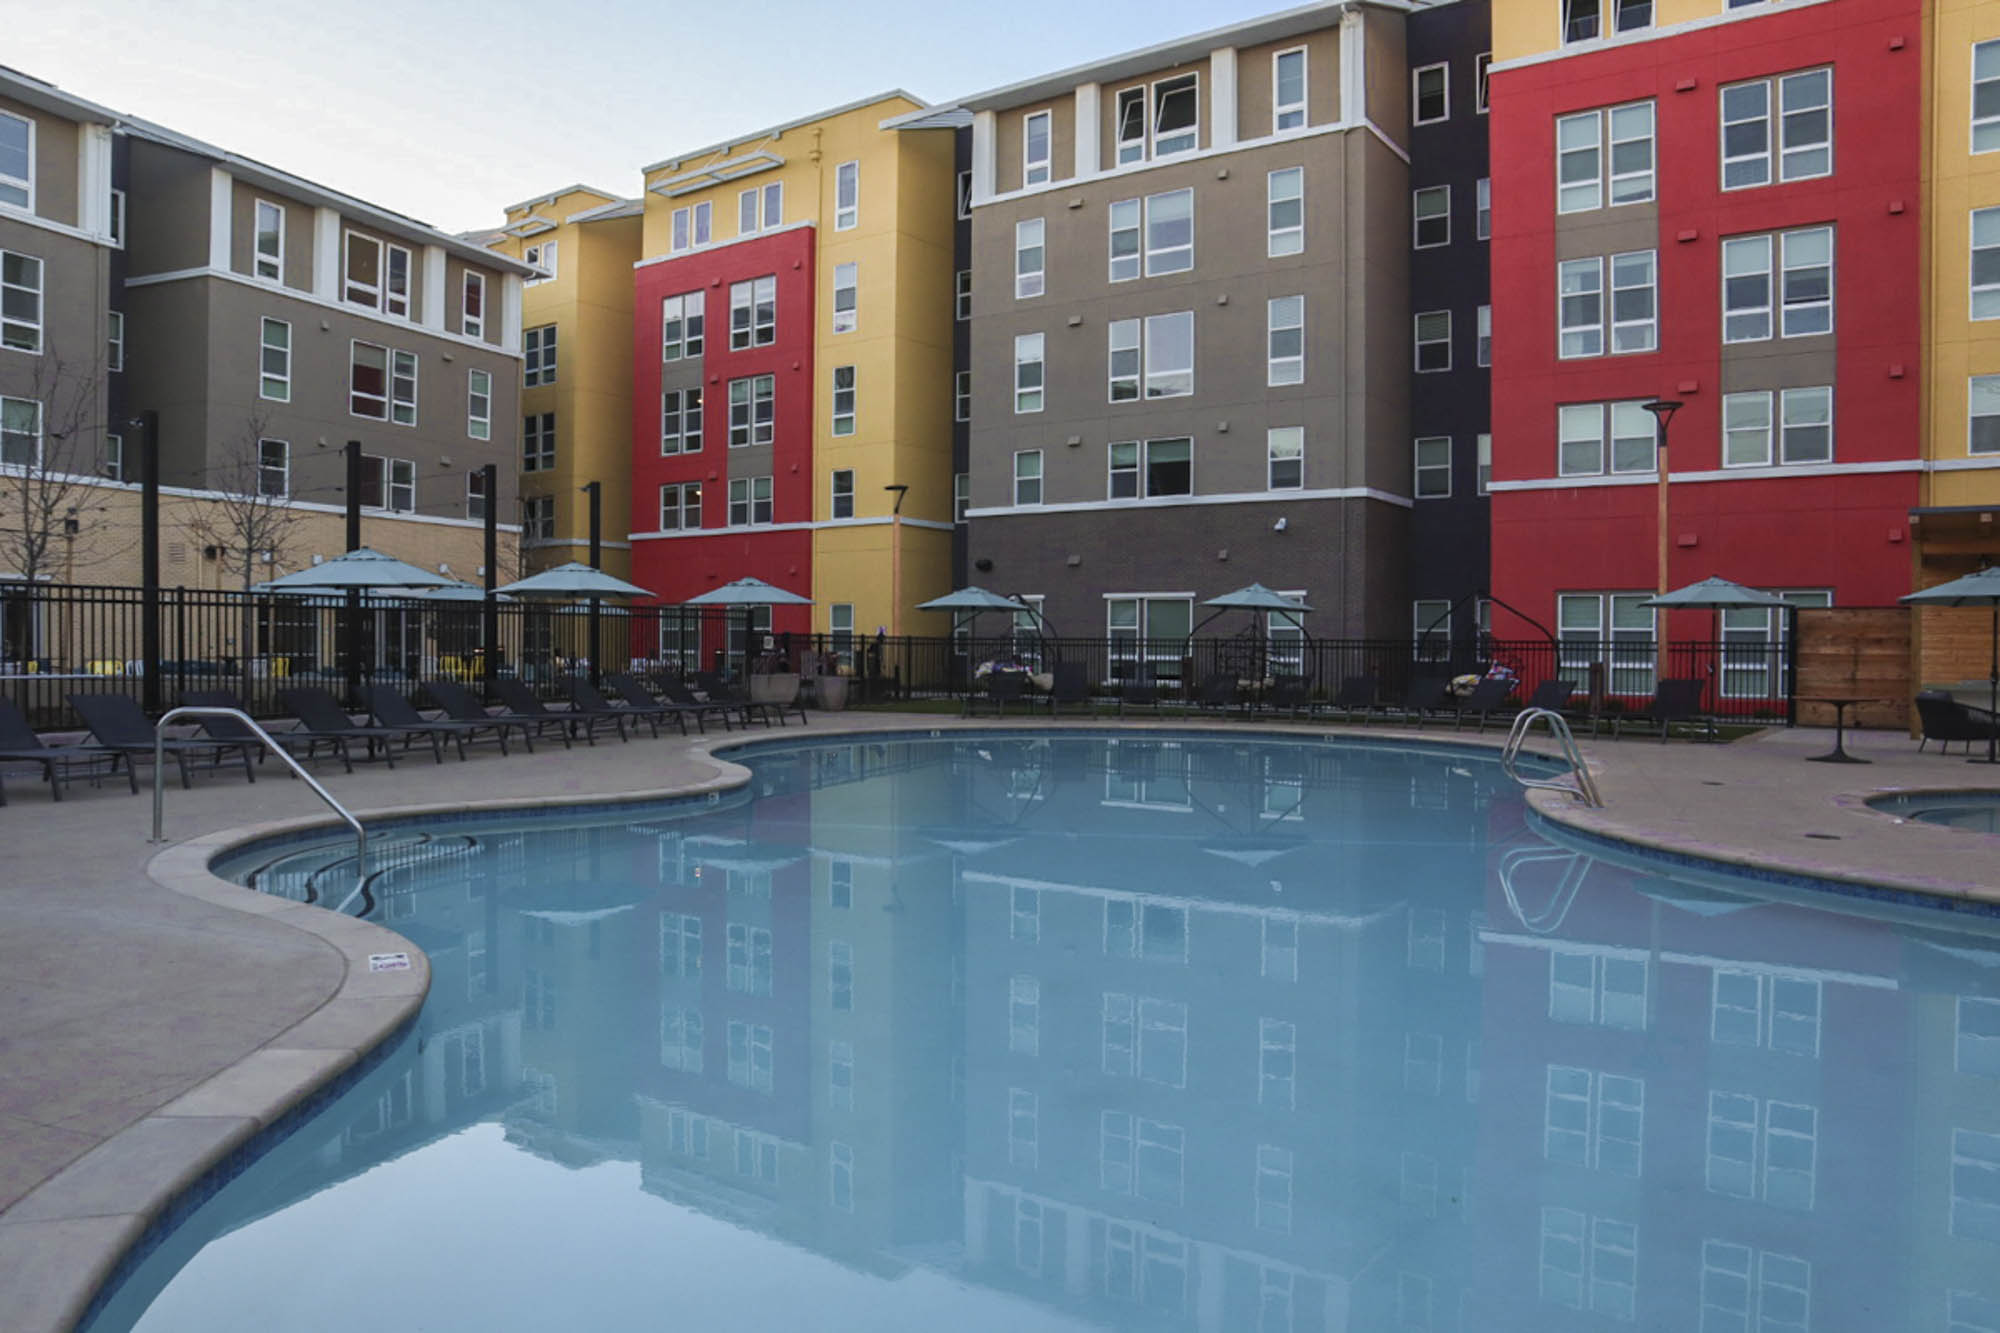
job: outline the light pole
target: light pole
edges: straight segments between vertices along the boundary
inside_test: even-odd
[[[901,638],[900,620],[902,591],[901,570],[901,536],[900,509],[909,488],[907,484],[893,483],[885,486],[884,490],[894,494],[892,510],[891,557],[891,603],[889,624],[891,637]]]
[[[578,489],[588,496],[588,544],[589,565],[594,570],[601,569],[601,482],[593,480]],[[588,602],[587,629],[590,648],[590,682],[594,688],[601,680],[601,654],[600,633],[601,599],[593,595]]]
[[[1669,589],[1669,427],[1671,419],[1683,405],[1679,400],[1654,399],[1641,405],[1656,418],[1657,526],[1658,551],[1657,562],[1657,594],[1665,594]]]

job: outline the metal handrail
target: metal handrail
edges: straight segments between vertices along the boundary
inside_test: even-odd
[[[1528,708],[1516,716],[1501,756],[1502,770],[1522,787],[1566,792],[1590,808],[1603,808],[1603,803],[1566,720],[1556,711],[1544,708]],[[1565,761],[1570,764],[1572,781],[1523,777],[1515,767],[1520,751],[1535,723],[1545,719],[1548,723],[1551,736],[1558,743]]]
[[[304,780],[314,793],[356,833],[357,877],[364,882],[367,876],[367,834],[361,822],[329,792],[260,724],[240,709],[217,706],[180,706],[162,715],[155,726],[153,782],[152,843],[163,843],[165,730],[168,723],[184,717],[229,717],[243,724],[298,777]]]
[[[1551,846],[1514,847],[1499,860],[1498,875],[1509,908],[1524,928],[1538,935],[1550,934],[1560,927],[1572,905],[1594,861],[1584,854]],[[1520,870],[1527,865],[1562,861],[1563,872],[1549,900],[1540,912],[1531,917],[1521,904],[1514,881]]]

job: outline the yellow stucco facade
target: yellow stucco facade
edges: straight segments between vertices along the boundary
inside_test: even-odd
[[[951,589],[955,174],[952,136],[884,130],[883,121],[923,107],[905,94],[892,94],[656,164],[646,170],[644,255],[673,254],[673,213],[709,205],[711,246],[738,237],[740,197],[748,188],[782,187],[782,226],[810,224],[815,234],[813,445],[813,629],[831,632],[835,607],[851,608],[854,634],[945,632],[949,618],[910,609]],[[783,161],[697,189],[655,190],[660,182],[767,152]],[[857,265],[856,321],[852,331],[834,333],[835,282],[841,265]],[[855,403],[851,433],[835,434],[835,370],[854,369]],[[833,475],[838,469],[853,472],[853,515],[834,519]],[[850,209],[840,203],[841,168],[855,165],[856,185]],[[710,309],[711,338],[724,331],[727,312]],[[891,485],[908,487],[897,516]]]
[[[1496,63],[1525,58],[1562,48],[1564,7],[1560,0],[1496,0],[1492,6],[1492,59]],[[1726,13],[1724,0],[1654,0],[1652,31]],[[1613,0],[1605,0],[1602,21],[1607,27],[1612,21]]]
[[[588,558],[588,498],[580,489],[593,480],[602,483],[603,568],[622,578],[630,572],[633,305],[632,267],[639,257],[644,218],[639,204],[602,191],[576,185],[507,209],[505,226],[489,241],[490,249],[553,269],[552,277],[527,284],[522,301],[523,330],[556,329],[557,362],[554,383],[523,386],[520,405],[524,417],[556,414],[555,466],[519,473],[523,505],[546,497],[554,498],[554,538],[529,539],[529,561],[537,569]]]

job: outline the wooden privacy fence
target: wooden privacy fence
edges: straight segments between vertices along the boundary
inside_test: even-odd
[[[1911,611],[1905,607],[1881,608],[1802,608],[1798,613],[1797,674],[1798,722],[1807,726],[1832,726],[1835,710],[1829,705],[1804,702],[1815,697],[1850,697],[1877,700],[1848,710],[1849,726],[1906,729],[1911,725],[1912,699],[1917,687],[1912,684]]]

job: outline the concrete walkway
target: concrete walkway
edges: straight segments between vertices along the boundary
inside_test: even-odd
[[[70,1328],[124,1251],[168,1202],[241,1143],[374,1047],[420,1006],[429,971],[418,953],[409,972],[370,972],[370,956],[410,948],[381,928],[222,884],[203,869],[212,852],[254,829],[327,818],[312,794],[269,762],[254,786],[224,772],[167,792],[169,850],[148,845],[149,802],[118,787],[77,787],[58,805],[26,779],[9,780],[10,805],[0,811],[0,1071],[0,1311],[17,1333]],[[1561,796],[1538,792],[1536,805],[1553,819],[1595,832],[1741,863],[2000,900],[2000,838],[1897,821],[1859,806],[1859,795],[1875,788],[2000,786],[2000,774],[1877,732],[1848,741],[1874,765],[1849,767],[1804,762],[1830,745],[1830,732],[1770,733],[1731,745],[1585,742],[1608,809],[1587,812]],[[391,772],[366,764],[352,776],[322,764],[318,774],[335,795],[365,814],[490,803],[528,806],[732,785],[742,772],[706,752],[744,735],[649,739],[502,758],[486,744],[465,764],[414,756]],[[958,720],[934,715],[817,715],[807,734],[959,727]],[[1499,745],[1499,736],[1280,724],[1282,733],[1346,732]],[[1127,729],[1197,724],[1117,723]]]

